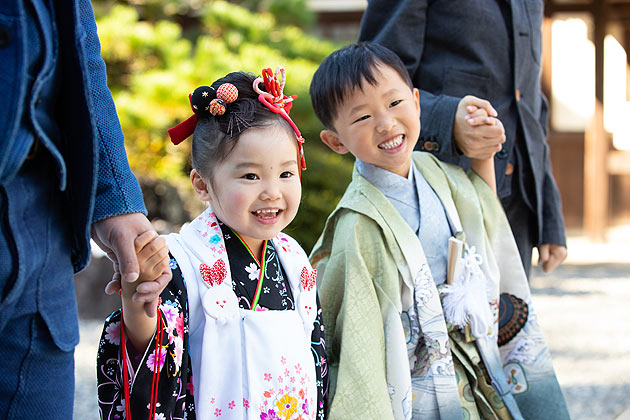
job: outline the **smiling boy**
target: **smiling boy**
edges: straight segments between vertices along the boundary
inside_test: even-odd
[[[551,363],[551,359],[531,307],[530,291],[507,220],[494,193],[492,159],[473,162],[473,171],[467,174],[459,168],[440,162],[427,153],[413,152],[420,130],[420,100],[399,57],[384,47],[363,42],[338,50],[324,60],[314,75],[310,90],[314,110],[325,127],[320,139],[337,153],[352,153],[356,158],[353,178],[336,209],[332,212],[310,258],[317,269],[327,337],[330,373],[329,419],[476,419],[569,418]],[[446,285],[448,266],[448,242],[454,236],[466,238],[467,247],[464,256],[466,281],[455,277],[455,285]],[[474,277],[478,287],[463,289],[462,300],[471,304],[449,306],[440,298]],[[482,123],[501,124],[478,110],[470,110],[471,124]],[[461,309],[467,322],[458,324],[452,313]],[[499,305],[504,316],[499,325]],[[468,327],[476,334],[464,335]]]

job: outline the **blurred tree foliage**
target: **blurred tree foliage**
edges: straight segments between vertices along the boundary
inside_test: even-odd
[[[175,147],[170,143],[166,130],[191,116],[187,96],[195,87],[208,84],[232,71],[242,70],[259,74],[262,68],[283,65],[287,70],[286,92],[300,96],[292,110],[292,117],[298,124],[306,140],[305,148],[308,168],[303,177],[303,200],[297,218],[286,230],[300,242],[308,252],[322,230],[327,215],[332,211],[349,180],[352,166],[351,160],[337,155],[322,146],[319,140],[320,125],[311,108],[308,89],[312,75],[320,62],[338,46],[312,36],[305,31],[314,20],[304,0],[242,0],[233,2],[192,0],[101,0],[94,3],[103,57],[107,64],[109,86],[112,91],[126,138],[126,146],[131,167],[140,179],[162,179],[175,186],[183,196],[186,209],[192,219],[203,207],[194,196],[188,180],[190,141]]]

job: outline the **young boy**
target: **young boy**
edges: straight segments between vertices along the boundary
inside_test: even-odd
[[[543,419],[570,418],[551,364],[551,359],[530,304],[530,291],[507,220],[493,191],[493,160],[472,162],[474,171],[466,174],[460,168],[440,162],[428,153],[412,153],[420,131],[419,91],[413,88],[403,63],[395,54],[378,44],[362,43],[339,49],[324,60],[315,74],[309,90],[315,111],[325,128],[320,137],[335,153],[351,153],[357,158],[352,180],[336,209],[332,212],[310,258],[318,273],[330,367],[329,419]],[[465,238],[465,253],[449,252],[449,237]],[[471,110],[472,123],[501,124],[476,110]]]

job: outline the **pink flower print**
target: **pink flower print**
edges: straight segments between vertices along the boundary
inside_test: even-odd
[[[247,399],[243,398],[243,407],[248,408],[250,407],[249,402]]]
[[[174,355],[174,361],[177,368],[178,370],[181,366],[183,353],[183,341],[180,337],[175,337],[174,339],[175,343],[174,352],[173,357]]]
[[[261,412],[260,419],[263,420],[279,420],[279,419],[273,409],[269,409],[265,414],[265,412]]]
[[[287,378],[290,374],[290,371],[287,369],[285,369],[284,374]]]
[[[304,385],[306,381],[306,378],[303,376],[302,375],[300,382],[303,386]]]
[[[303,404],[302,407],[302,411],[303,409],[304,414],[309,415],[309,413],[308,400],[306,399]]]
[[[272,379],[272,375],[269,373],[265,373],[264,376],[264,380],[267,381],[271,381]]]
[[[186,386],[186,389],[189,391],[190,395],[194,395],[194,391],[193,387],[192,376],[191,376],[189,381]]]
[[[217,409],[219,408],[215,409],[214,415],[217,417],[221,416],[221,409]]]
[[[213,397],[210,399],[210,403],[213,404],[215,403],[215,398]]]
[[[286,364],[286,359],[283,355],[281,358],[281,362],[283,365]]]
[[[298,363],[299,364],[295,365],[295,369],[297,373],[300,373],[302,369],[300,364]]]
[[[231,410],[235,408],[235,403],[236,402],[232,401],[228,404],[228,408]]]
[[[283,381],[283,377],[282,376],[278,376],[278,382],[282,383]]]
[[[111,343],[112,344],[116,345],[120,345],[120,322],[119,322],[111,324],[107,327],[106,332],[105,339]]]
[[[295,383],[295,378],[293,375],[290,379],[291,384],[292,383]]]
[[[177,309],[170,305],[166,304],[162,305],[161,305],[160,309],[167,323],[168,329],[170,330],[175,329],[175,324],[174,324],[178,315],[179,315]]]
[[[166,357],[166,349],[162,348],[157,350],[159,354],[156,355],[155,351],[151,352],[151,353],[147,359],[146,366],[154,373],[154,368],[157,363],[158,368],[158,372],[160,372],[164,364]],[[157,360],[156,357],[157,356]]]
[[[182,337],[183,339],[184,333],[184,328],[185,324],[183,314],[180,314],[176,321],[176,329],[178,337]]]

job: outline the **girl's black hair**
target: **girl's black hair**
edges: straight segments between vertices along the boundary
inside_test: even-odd
[[[211,181],[214,169],[222,163],[229,155],[236,145],[242,133],[250,127],[260,127],[278,123],[290,132],[294,133],[290,125],[278,114],[272,112],[263,105],[258,99],[258,95],[253,88],[253,83],[256,78],[253,74],[242,72],[233,72],[217,80],[209,87],[201,87],[196,89],[191,98],[191,104],[200,108],[195,110],[198,120],[193,136],[192,149],[192,167],[198,171],[201,175]],[[213,116],[205,108],[211,100],[216,98],[216,91],[223,83],[230,83],[238,89],[238,98],[233,102],[226,105],[225,114]],[[200,96],[207,91],[207,96]],[[260,88],[264,89],[262,83]]]
[[[401,59],[392,51],[382,45],[371,42],[360,42],[342,48],[332,53],[324,59],[314,74],[309,91],[313,107],[317,117],[326,129],[334,129],[333,123],[339,109],[347,95],[351,94],[356,89],[362,90],[364,81],[374,86],[378,83],[376,66],[384,65],[394,69],[412,90],[413,88],[410,76]]]

